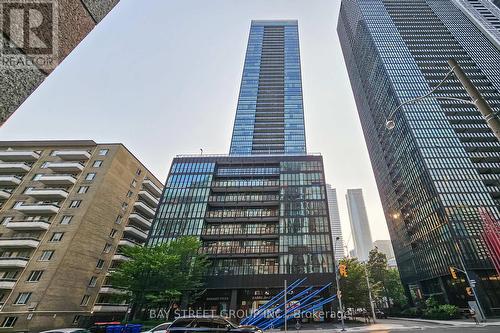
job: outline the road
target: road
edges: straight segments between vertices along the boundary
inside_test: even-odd
[[[465,322],[452,324],[443,324],[428,322],[419,322],[407,320],[400,320],[388,319],[382,320],[378,319],[376,324],[367,325],[363,324],[355,326],[349,324],[346,328],[346,332],[367,332],[378,333],[401,332],[421,332],[426,333],[449,332],[459,332],[463,333],[474,332],[483,332],[485,333],[490,332],[500,333],[500,326],[495,326],[490,324],[486,325],[481,324],[478,326],[474,325],[470,322]],[[314,329],[297,330],[290,328],[287,333],[327,333],[340,332],[340,325],[322,324],[323,325],[314,328]]]

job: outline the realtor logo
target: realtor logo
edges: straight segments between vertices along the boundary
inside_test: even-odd
[[[57,64],[58,19],[57,4],[57,0],[0,0],[0,28],[3,35],[0,47],[0,67],[18,68],[35,66],[41,69],[49,70],[54,68]]]

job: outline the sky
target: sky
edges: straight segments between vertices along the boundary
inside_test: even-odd
[[[307,144],[308,151],[323,154],[327,182],[337,189],[344,238],[349,248],[353,247],[345,198],[347,188],[363,188],[373,240],[389,239],[387,228],[336,31],[340,0],[123,0],[118,4],[21,106],[0,130],[0,140],[73,139],[91,139],[99,143],[122,142],[162,181],[166,179],[172,158],[178,154],[198,153],[201,147],[206,154],[228,153],[251,19],[298,19],[299,26]]]

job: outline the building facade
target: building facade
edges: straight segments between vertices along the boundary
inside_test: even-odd
[[[467,307],[467,302],[472,300],[466,293],[467,284],[463,275],[457,280],[451,280],[449,266],[465,268],[474,280],[483,306],[487,314],[497,313],[500,308],[500,286],[482,238],[483,230],[479,210],[484,209],[497,218],[500,195],[500,145],[474,106],[456,101],[429,99],[406,105],[394,117],[396,127],[390,132],[385,127],[386,119],[391,111],[403,102],[427,93],[440,82],[448,71],[447,60],[454,57],[494,109],[500,107],[500,52],[475,24],[451,1],[427,0],[343,0],[338,23],[338,32],[379,192],[382,202],[398,266],[403,283],[412,299],[433,295],[442,302]],[[458,81],[454,78],[435,92],[435,96],[469,98]]]
[[[339,260],[345,257],[344,242],[342,233],[338,203],[337,192],[335,188],[332,188],[330,184],[326,184],[329,214],[331,229],[334,251],[334,256],[335,260]]]
[[[211,262],[206,282],[207,291],[195,306],[217,311],[254,309],[283,289],[285,279],[290,282],[307,276],[307,285],[318,286],[334,281],[332,245],[323,163],[321,155],[306,155],[297,21],[252,21],[232,139],[229,155],[215,155],[179,156],[174,159],[148,241],[149,245],[159,244],[181,236],[190,235],[198,237]]]
[[[394,253],[391,242],[390,240],[377,240],[373,242],[373,248],[377,248],[378,251],[386,255],[386,256],[388,260],[394,258]]]
[[[366,261],[369,257],[369,252],[371,251],[373,242],[364,200],[363,196],[362,189],[348,189],[347,191],[346,198],[351,229],[354,245],[355,256],[361,261]]]
[[[127,309],[127,304],[114,304],[112,295],[123,291],[112,288],[108,281],[108,273],[127,258],[120,253],[121,247],[142,245],[146,240],[161,192],[162,184],[122,144],[97,144],[92,141],[12,141],[0,143],[0,196],[1,200],[0,221],[0,325],[4,331],[39,331],[56,327],[67,327],[85,325],[89,317],[100,318],[122,319]]]

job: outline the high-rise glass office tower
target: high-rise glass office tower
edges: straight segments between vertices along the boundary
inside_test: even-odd
[[[255,308],[283,289],[284,278],[290,282],[302,277],[307,277],[307,285],[318,286],[334,281],[331,230],[329,221],[323,162],[321,155],[306,155],[304,131],[297,21],[252,21],[231,147],[229,155],[214,155],[178,156],[173,161],[148,241],[150,245],[165,242],[180,236],[191,235],[199,238],[211,263],[206,281],[207,292],[200,298],[196,307],[221,311]]]
[[[467,270],[476,283],[482,305],[488,314],[500,308],[500,282],[495,274],[482,236],[483,230],[479,210],[485,210],[497,218],[500,199],[500,144],[491,132],[474,106],[459,101],[428,99],[404,106],[395,116],[396,127],[390,132],[385,127],[386,118],[399,104],[426,93],[440,82],[449,70],[447,60],[454,57],[494,109],[500,108],[500,52],[453,1],[431,0],[343,0],[338,25],[338,33],[386,218],[402,280],[411,298],[432,295],[440,301],[466,307],[471,298],[466,293],[464,275],[458,280],[451,280],[448,266],[455,266]],[[435,92],[435,96],[468,98],[466,92],[454,78]]]
[[[339,260],[345,257],[344,243],[341,226],[338,202],[337,192],[335,188],[332,188],[330,184],[326,184],[327,197],[332,236],[334,247],[334,256],[335,260]],[[340,239],[336,240],[337,236]]]
[[[306,154],[306,149],[301,74],[298,29],[297,21],[252,21],[239,97],[230,150],[230,155],[289,154]]]
[[[355,256],[361,261],[367,261],[369,257],[369,252],[373,247],[373,243],[365,204],[363,196],[362,189],[348,189],[347,191],[346,198],[351,228],[352,235],[354,243]]]

